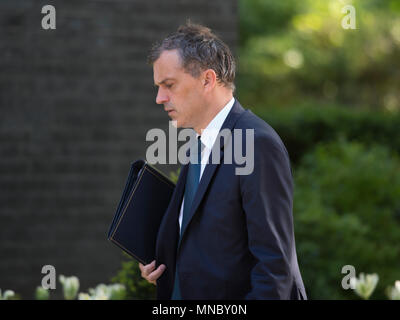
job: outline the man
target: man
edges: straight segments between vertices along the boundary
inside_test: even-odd
[[[170,118],[175,121],[177,127],[193,128],[198,138],[199,151],[196,156],[201,160],[201,165],[190,163],[182,166],[175,190],[159,230],[156,249],[156,260],[147,265],[140,264],[142,277],[157,285],[157,299],[307,299],[296,256],[292,211],[292,198],[293,186],[289,156],[285,147],[278,135],[268,124],[249,110],[245,110],[233,96],[234,89],[235,63],[229,48],[207,28],[199,25],[187,24],[152,48],[149,61],[153,66],[155,84],[158,88],[156,102],[163,105]],[[254,166],[251,174],[238,175],[236,171],[237,165],[233,160],[231,164],[221,162],[216,164],[210,160],[215,148],[218,131],[254,129]],[[224,143],[221,147],[221,160],[224,152]]]

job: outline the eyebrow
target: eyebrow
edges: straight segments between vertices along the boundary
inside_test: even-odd
[[[165,84],[165,82],[172,80],[172,81],[176,79],[173,78],[167,78],[163,80],[158,84],[154,83],[154,86],[158,86],[162,84]]]

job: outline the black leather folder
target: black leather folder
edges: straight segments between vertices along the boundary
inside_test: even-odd
[[[126,185],[108,232],[108,239],[134,258],[143,264],[151,263],[155,258],[155,250],[158,230],[162,219],[167,209],[175,187],[175,184],[166,176],[144,160],[139,160],[131,164],[131,166]]]

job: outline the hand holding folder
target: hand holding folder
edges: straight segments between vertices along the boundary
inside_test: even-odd
[[[163,217],[167,209],[175,187],[175,184],[167,177],[144,160],[139,160],[132,163],[125,188],[111,224],[108,233],[108,239],[134,258],[145,265],[151,263],[155,258],[155,250],[158,231],[160,225]]]

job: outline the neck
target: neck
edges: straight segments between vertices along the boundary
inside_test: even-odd
[[[230,90],[229,94],[226,94],[217,98],[211,99],[211,101],[207,103],[204,109],[204,113],[202,116],[201,123],[192,128],[196,131],[197,134],[201,135],[201,131],[205,129],[208,125],[215,117],[226,105],[233,97],[233,95],[231,91]]]

